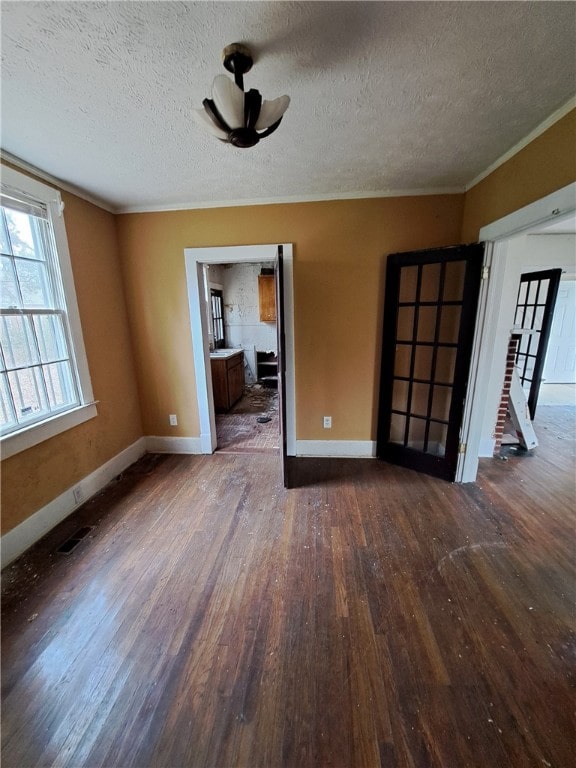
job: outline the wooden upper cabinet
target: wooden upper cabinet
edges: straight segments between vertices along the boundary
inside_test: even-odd
[[[275,275],[258,275],[259,303],[260,321],[265,322],[272,322],[276,321],[276,307],[275,284]]]

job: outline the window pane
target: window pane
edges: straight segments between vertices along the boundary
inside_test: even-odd
[[[417,337],[419,342],[430,342],[434,341],[437,318],[436,317],[437,314],[436,307],[420,306],[419,311]]]
[[[34,318],[34,324],[39,347],[41,362],[49,362],[59,360],[68,357],[65,340],[62,319],[59,315],[36,315]]]
[[[429,346],[416,345],[415,350],[414,373],[414,378],[426,380],[430,380],[433,354],[433,348]]]
[[[517,302],[518,305],[522,305],[527,302],[528,290],[528,282],[523,280],[520,284]]]
[[[426,416],[428,410],[429,384],[413,383],[412,392],[412,398],[410,406],[410,412],[417,415]]]
[[[45,264],[35,261],[22,260],[18,259],[16,262],[16,269],[24,307],[33,308],[51,308],[55,305],[51,296]]]
[[[414,307],[399,307],[398,312],[398,317],[397,340],[409,341],[412,340],[414,319]]]
[[[0,256],[0,294],[1,304],[3,308],[10,308],[21,307],[21,302],[18,290],[15,272],[14,268],[13,259],[5,256]]]
[[[528,286],[527,303],[531,304],[535,304],[539,293],[539,280],[528,282]]]
[[[40,369],[37,367],[22,370],[9,372],[8,376],[16,410],[18,421],[21,423],[47,412],[47,406]]]
[[[463,294],[464,280],[465,274],[466,262],[462,261],[446,262],[446,269],[443,299],[445,301],[461,301]]]
[[[394,368],[394,375],[399,376],[410,377],[410,372],[412,345],[404,345],[398,344],[396,348]]]
[[[457,343],[460,329],[460,320],[461,308],[458,306],[452,306],[443,306],[442,311],[440,327],[439,341],[443,343]]]
[[[11,254],[12,252],[5,220],[3,209],[0,209],[0,252],[4,254]]]
[[[431,417],[440,420],[448,421],[449,413],[452,397],[452,387],[437,386],[434,387],[432,403]]]
[[[401,267],[400,281],[399,300],[401,303],[406,302],[415,302],[416,298],[418,268],[417,266]]]
[[[441,266],[440,262],[435,264],[427,264],[422,267],[422,277],[420,301],[426,301],[437,302],[439,290],[441,271]]]
[[[60,362],[43,366],[44,376],[48,393],[49,402],[51,409],[56,409],[68,405],[73,405],[77,400],[70,364],[67,362]]]
[[[410,425],[407,445],[411,448],[422,451],[424,448],[424,442],[426,425],[426,421],[423,419],[412,418],[410,421]]]
[[[408,394],[409,382],[402,380],[394,380],[393,390],[392,409],[406,412],[407,410]]]
[[[13,252],[15,256],[30,258],[43,258],[42,254],[37,254],[35,246],[33,233],[34,219],[27,214],[6,208],[5,211],[9,234]]]
[[[442,457],[445,455],[446,443],[448,426],[446,425],[433,422],[430,422],[428,440],[428,448],[427,453]]]
[[[404,436],[406,421],[406,417],[398,414],[392,414],[391,418],[390,435],[389,442],[404,444]]]
[[[16,316],[3,316],[0,328],[0,341],[5,362],[8,369],[30,366],[39,362],[38,353],[28,317]]]
[[[448,347],[438,347],[437,351],[435,379],[438,382],[453,383],[454,375],[456,356],[456,349]]]
[[[6,374],[2,374],[0,377],[0,424],[3,427],[16,425],[16,420],[11,401],[7,384]]]

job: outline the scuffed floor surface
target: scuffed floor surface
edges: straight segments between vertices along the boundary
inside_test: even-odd
[[[288,491],[281,486],[278,454],[238,454],[146,456],[4,572],[2,614],[2,768],[377,768],[572,768],[576,745],[573,717],[576,647],[574,604],[574,409],[541,408],[536,427],[541,444],[534,456],[482,461],[478,484],[457,486],[374,460],[296,460],[299,488]],[[56,548],[83,526],[94,526],[70,555],[56,555]]]
[[[217,451],[231,453],[255,453],[278,452],[280,443],[278,407],[278,395],[277,391],[256,385],[248,388],[245,394],[235,406],[227,414],[216,414]],[[257,420],[263,418],[269,419],[265,422]]]

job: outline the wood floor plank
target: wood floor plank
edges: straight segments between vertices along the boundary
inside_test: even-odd
[[[574,433],[576,409],[541,407],[535,427],[541,443],[535,454],[482,461],[477,484],[458,486],[372,460],[292,460],[299,487],[288,492],[282,486],[277,458],[272,455],[146,456],[2,573],[2,765],[6,768],[302,768],[317,766],[336,768],[519,768],[574,765],[576,746],[572,716],[576,683]],[[86,524],[93,528],[72,555],[56,555],[57,546]]]

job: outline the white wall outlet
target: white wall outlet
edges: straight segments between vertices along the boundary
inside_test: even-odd
[[[177,426],[178,423],[176,414],[170,414],[169,417],[169,422],[171,426]]]
[[[332,426],[332,417],[330,416],[324,416],[323,419],[323,427],[326,428],[331,428]]]
[[[84,494],[82,489],[79,485],[73,488],[73,496],[75,504],[78,505],[82,503],[84,499]]]

